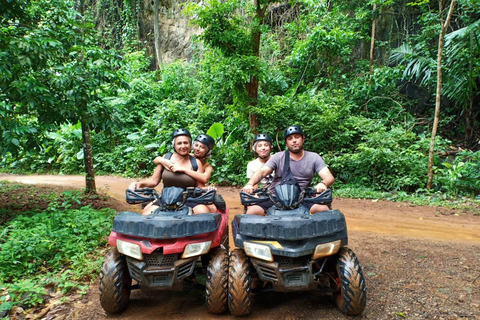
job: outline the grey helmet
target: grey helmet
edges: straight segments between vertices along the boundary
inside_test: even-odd
[[[270,146],[271,150],[273,147],[273,142],[271,138],[268,134],[260,133],[255,136],[253,143],[252,150],[256,153],[258,157],[263,159],[267,159],[271,156],[270,155],[269,153],[266,157],[260,157],[256,152],[256,147],[259,141],[267,141]]]
[[[181,128],[179,128],[174,131],[172,135],[172,146],[175,152],[176,152],[175,145],[175,139],[180,136],[186,136],[189,138],[190,144],[191,145],[192,138],[190,133],[187,129]]]
[[[303,131],[300,126],[296,125],[294,125],[286,128],[284,132],[284,139],[285,139],[289,136],[293,134],[301,134],[304,138],[305,136],[303,132]]]
[[[266,141],[270,143],[270,145],[274,145],[273,144],[272,138],[267,134],[261,133],[256,135],[253,142],[254,144],[259,141]]]
[[[196,137],[195,141],[197,141],[205,145],[209,150],[210,151],[214,148],[215,144],[215,140],[210,136],[206,134],[201,134]]]
[[[177,129],[173,132],[172,137],[174,139],[179,136],[183,136],[181,135],[187,136],[191,139],[190,140],[192,139],[190,132],[186,129],[182,128],[178,128],[180,129]]]
[[[256,146],[259,141],[267,141],[270,145],[271,148],[273,148],[273,141],[271,137],[267,134],[261,133],[259,134],[257,134],[254,139],[253,142],[252,150],[255,152]]]

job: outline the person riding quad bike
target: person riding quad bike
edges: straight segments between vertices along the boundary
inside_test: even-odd
[[[144,215],[128,211],[120,212],[114,219],[113,228],[108,241],[110,247],[100,273],[100,301],[103,309],[109,313],[117,313],[126,309],[129,303],[131,289],[138,288],[145,291],[160,290],[182,290],[185,285],[196,284],[196,275],[204,273],[207,277],[205,286],[207,310],[213,313],[221,313],[227,309],[228,253],[228,209],[222,197],[217,195],[215,190],[208,190],[195,187],[199,182],[181,172],[177,173],[158,165],[152,178],[143,181],[132,183],[126,193],[127,202],[133,204],[151,203],[143,210]],[[173,134],[175,165],[194,170],[201,169],[201,163],[189,154],[191,146],[191,136],[186,129],[176,129]],[[164,187],[160,195],[153,187],[160,183],[162,178]],[[215,205],[216,212],[209,212],[208,206]]]
[[[366,302],[365,282],[360,264],[352,250],[347,247],[348,241],[346,224],[344,216],[340,211],[331,209],[332,196],[329,187],[334,183],[334,178],[322,158],[317,153],[305,151],[303,147],[305,136],[301,128],[295,125],[285,128],[284,137],[288,150],[277,153],[260,169],[251,178],[240,194],[246,214],[235,216],[232,222],[232,232],[235,245],[238,249],[231,252],[229,266],[229,308],[232,314],[239,316],[250,313],[252,291],[272,290],[281,292],[315,290],[333,294],[341,311],[349,315],[358,315],[364,310]],[[276,175],[268,190],[258,189],[254,191],[253,186],[274,170]],[[322,181],[313,188],[308,187],[316,172]],[[257,285],[252,289],[253,279]]]
[[[100,272],[100,302],[105,311],[112,314],[124,311],[129,305],[131,289],[139,289],[146,291],[173,290],[180,291],[185,287],[197,286],[196,274],[205,274],[206,309],[212,313],[223,313],[227,308],[228,252],[228,209],[223,200],[219,201],[216,191],[190,187],[186,190],[176,187],[168,187],[163,189],[160,196],[154,189],[127,190],[127,202],[134,204],[156,201],[160,207],[148,216],[126,211],[120,213],[115,217],[112,230],[108,240],[109,249]],[[185,206],[185,202],[208,205],[215,202],[218,211],[214,213],[192,214],[192,208]]]
[[[257,189],[254,194],[241,192],[241,201],[244,206],[256,205],[270,200],[275,204],[267,210],[266,216],[244,214],[235,216],[232,222],[232,232],[236,249],[230,253],[229,270],[228,303],[231,314],[238,316],[248,315],[251,311],[252,293],[266,291],[286,292],[299,291],[318,291],[333,295],[339,310],[348,315],[357,315],[363,312],[366,304],[366,288],[362,268],[354,252],[347,247],[348,241],[346,222],[343,214],[338,210],[327,210],[311,215],[305,204],[314,204],[331,206],[332,197],[330,188],[317,195],[315,189],[309,188],[301,192],[297,186],[284,184],[276,187],[276,196],[265,189]]]

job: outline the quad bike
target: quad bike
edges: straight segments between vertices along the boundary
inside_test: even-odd
[[[275,188],[275,196],[265,189],[258,189],[252,194],[240,192],[242,204],[246,207],[271,199],[276,204],[268,209],[266,216],[246,215],[236,215],[232,223],[232,231],[236,248],[231,252],[229,266],[228,302],[230,311],[233,315],[241,316],[251,313],[252,292],[272,291],[283,292],[317,290],[333,295],[339,310],[348,315],[358,315],[364,310],[366,303],[366,286],[361,266],[354,252],[346,246],[348,241],[346,224],[344,216],[340,211],[331,209],[332,194],[330,188],[317,196],[314,189],[308,188],[303,192],[295,185],[280,185]],[[311,215],[304,203],[310,203],[327,205],[330,209]]]
[[[118,213],[113,223],[113,227],[108,242],[110,247],[100,272],[100,302],[105,311],[112,314],[124,311],[129,305],[131,290],[139,288],[144,291],[169,290],[181,290],[185,287],[204,287],[206,294],[206,303],[208,311],[212,313],[223,313],[227,307],[228,263],[228,210],[222,197],[216,194],[216,190],[206,190],[198,188],[186,188],[169,187],[163,189],[161,195],[149,188],[126,191],[127,203],[138,204],[155,200],[159,206],[151,215],[142,215],[138,213],[125,211]],[[187,202],[197,204],[215,204],[218,212],[192,215],[192,209],[184,204]],[[198,285],[195,275],[205,273],[205,286]]]

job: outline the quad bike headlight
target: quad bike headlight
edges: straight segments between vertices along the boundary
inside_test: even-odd
[[[182,258],[188,258],[193,256],[202,255],[209,252],[212,242],[213,241],[205,241],[207,242],[192,243],[187,245],[182,255]]]
[[[269,246],[256,243],[248,242],[244,242],[244,248],[246,255],[264,260],[266,261],[273,262],[273,258],[272,254],[271,249]]]
[[[143,260],[143,254],[142,254],[140,246],[136,244],[118,239],[116,241],[117,248],[119,252],[130,257],[134,258],[138,260]]]
[[[340,248],[341,244],[341,240],[338,240],[331,242],[317,245],[313,254],[313,259],[316,259],[332,255],[337,253]]]

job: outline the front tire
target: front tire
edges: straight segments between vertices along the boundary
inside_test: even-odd
[[[131,279],[126,262],[125,256],[121,255],[115,247],[111,247],[105,258],[101,269],[99,289],[100,293],[100,302],[103,309],[108,313],[115,314],[123,311],[129,306],[132,279]]]
[[[221,248],[216,248],[212,253],[207,269],[206,282],[206,303],[208,312],[213,313],[222,313],[227,309],[228,301],[227,294],[228,296],[228,266],[229,260],[227,251]]]
[[[231,314],[238,316],[248,315],[251,311],[251,302],[252,298],[251,287],[252,282],[251,271],[251,265],[243,250],[236,249],[232,251],[230,257],[229,272],[228,295],[228,304]]]
[[[342,247],[338,253],[338,258],[336,266],[337,275],[336,279],[339,286],[339,290],[334,296],[337,306],[344,314],[353,316],[362,313],[366,305],[366,286],[361,266],[356,256],[352,250],[347,247]]]

